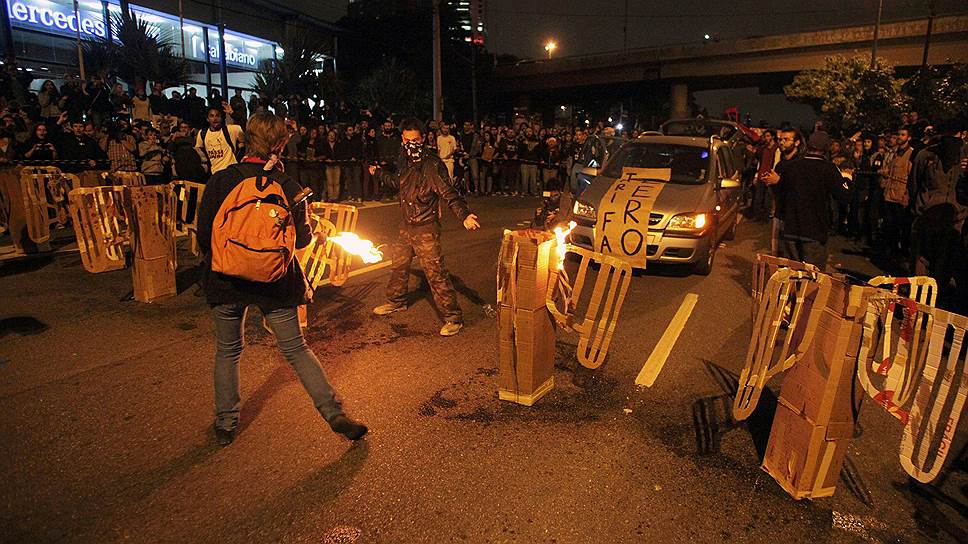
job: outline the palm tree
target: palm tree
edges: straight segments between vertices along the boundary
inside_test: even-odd
[[[162,32],[149,24],[147,20],[138,17],[132,12],[123,12],[115,15],[112,21],[113,32],[117,39],[117,76],[134,85],[145,84],[149,81],[162,83],[166,87],[187,83],[188,67],[186,60],[176,55],[176,47],[173,37]]]
[[[281,44],[283,52],[278,59],[263,61],[257,74],[252,88],[271,102],[278,96],[287,97],[294,94],[309,96],[315,93],[319,86],[316,74],[320,60],[329,50],[328,44],[318,36],[301,30],[293,30],[286,35]]]

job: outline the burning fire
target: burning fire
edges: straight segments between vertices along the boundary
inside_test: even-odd
[[[561,226],[555,227],[554,231],[557,242],[557,249],[559,262],[558,267],[559,270],[563,270],[564,266],[566,250],[566,238],[576,226],[576,222],[570,221],[566,229]]]
[[[349,253],[355,255],[360,256],[364,263],[370,264],[382,261],[384,253],[375,247],[372,241],[361,239],[357,234],[350,232],[341,232],[328,238]]]

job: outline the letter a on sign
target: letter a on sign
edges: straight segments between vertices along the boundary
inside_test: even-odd
[[[670,169],[648,169],[626,168],[602,198],[596,226],[596,252],[620,258],[636,268],[646,268],[646,263],[649,237],[648,232],[649,218],[654,203],[664,185],[661,181],[668,181],[671,173]]]

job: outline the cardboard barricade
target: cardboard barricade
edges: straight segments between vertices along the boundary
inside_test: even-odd
[[[343,285],[349,276],[349,268],[353,255],[347,252],[328,238],[339,232],[355,232],[359,214],[357,207],[348,205],[316,202],[310,205],[309,212],[310,222],[314,235],[309,245],[295,253],[310,286],[314,290],[321,285],[326,284],[337,286]]]
[[[77,173],[80,183],[79,187],[85,187],[90,188],[104,186],[105,182],[106,171],[98,170],[85,170]]]
[[[752,301],[751,310],[751,318],[755,321],[760,302],[765,291],[769,280],[778,269],[785,268],[796,270],[811,272],[820,272],[820,270],[811,264],[773,256],[768,254],[761,253],[757,253],[753,263],[751,297]]]
[[[556,241],[553,233],[532,229],[504,232],[497,271],[499,319],[500,375],[499,398],[528,406],[532,405],[554,387],[553,374],[556,338],[554,325],[545,306],[545,293],[549,280],[549,265],[556,260]]]
[[[189,181],[177,180],[170,183],[175,196],[176,207],[175,220],[175,231],[178,236],[187,236],[189,240],[189,249],[195,256],[199,255],[197,236],[199,206],[204,195],[205,185]]]
[[[173,190],[167,185],[138,187],[126,187],[125,209],[131,230],[131,241],[133,257],[132,275],[135,299],[141,302],[151,302],[177,294],[175,282],[176,256],[175,244],[176,238],[174,229],[176,204]]]
[[[142,173],[134,171],[111,171],[101,174],[103,181],[101,185],[121,185],[129,187],[144,186],[145,184],[145,178]]]
[[[950,451],[968,392],[968,318],[897,296],[867,289],[862,305],[866,309],[857,361],[857,374],[864,391],[882,407],[905,425],[899,455],[901,464],[908,474],[919,481],[929,483],[940,473]],[[910,367],[903,372],[892,372],[898,366]]]
[[[859,342],[859,328],[854,318],[858,308],[849,302],[849,288],[843,279],[819,274],[819,278],[829,287],[827,297],[817,295],[809,311],[814,332],[801,342],[797,359],[784,376],[762,467],[786,491],[795,499],[827,497],[834,494],[848,447],[853,436],[858,391],[852,387],[854,364]],[[823,289],[818,283],[807,287],[810,291]],[[789,270],[789,274],[806,274]]]
[[[812,341],[820,314],[815,310],[825,306],[831,290],[831,278],[818,272],[799,271],[789,268],[781,268],[772,273],[761,298],[753,325],[753,335],[739,380],[739,389],[734,400],[733,415],[738,420],[745,420],[755,409],[763,389],[773,376],[790,368],[802,356]]]
[[[94,188],[76,188],[69,193],[70,210],[82,263],[88,272],[96,273],[121,269],[126,266],[125,245],[128,241],[128,226],[125,212],[123,187],[98,187]]]
[[[75,175],[62,173],[55,167],[24,167],[20,173],[20,183],[28,234],[34,243],[43,243],[50,239],[50,224],[66,225],[69,218],[67,196],[70,190],[79,185],[79,181]]]
[[[593,252],[577,246],[566,245],[563,252],[580,256],[581,260],[574,281],[570,279],[563,266],[552,267],[546,299],[546,307],[559,325],[566,330],[579,333],[578,360],[584,366],[591,369],[598,368],[605,360],[621,309],[631,281],[632,269],[628,260]],[[578,316],[578,308],[585,288],[589,267],[594,261],[599,267],[590,298],[582,315]]]

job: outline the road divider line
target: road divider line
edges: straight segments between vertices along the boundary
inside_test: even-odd
[[[685,297],[680,306],[636,378],[635,383],[640,386],[651,387],[664,366],[675,344],[691,314],[698,300],[698,295],[694,293],[689,293]]]

